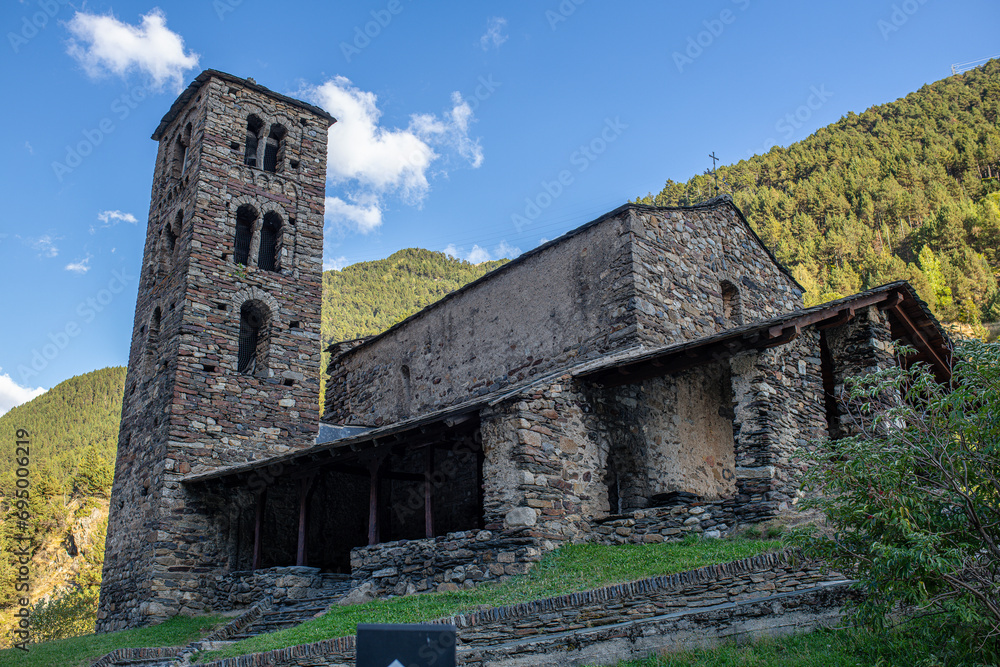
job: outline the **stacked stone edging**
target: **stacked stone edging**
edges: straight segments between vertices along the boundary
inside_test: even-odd
[[[849,583],[837,582],[802,591],[780,593],[763,598],[720,604],[712,607],[678,611],[642,619],[630,620],[602,626],[571,629],[561,632],[529,636],[498,644],[462,648],[458,655],[458,663],[470,667],[563,667],[574,665],[617,664],[620,660],[643,659],[654,654],[714,645],[720,642],[765,634],[775,636],[833,626],[840,622],[843,602],[849,591]]]
[[[147,660],[159,658],[170,659],[178,657],[183,649],[176,647],[155,647],[151,648],[123,648],[117,649],[103,656],[92,664],[91,667],[112,667],[118,665],[126,665],[134,661]]]
[[[556,625],[561,631],[634,624],[677,614],[677,610],[691,611],[699,607],[706,607],[705,612],[759,602],[754,593],[767,592],[763,600],[781,597],[791,598],[799,594],[817,595],[826,590],[841,597],[847,593],[846,582],[835,573],[824,573],[822,564],[803,560],[796,550],[784,550],[669,575],[665,575],[522,603],[469,612],[435,620],[429,622],[454,624],[458,629],[460,646],[481,649],[518,639],[541,639],[558,632],[550,626]],[[355,636],[349,636],[206,663],[204,667],[259,667],[267,665],[294,665],[298,667],[349,664],[354,660]],[[658,594],[676,593],[690,587],[707,589],[686,593],[672,604],[650,600]],[[615,601],[635,600],[635,604],[608,605]],[[585,619],[566,619],[573,615],[592,614]],[[529,623],[513,624],[515,619],[532,619]],[[475,650],[468,654],[470,659],[484,652]],[[780,592],[774,581],[786,584]],[[570,615],[557,614],[562,610],[570,610]]]

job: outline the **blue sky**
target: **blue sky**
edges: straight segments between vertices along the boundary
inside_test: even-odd
[[[7,0],[2,10],[4,115],[2,176],[5,211],[0,228],[0,281],[5,322],[0,328],[0,412],[75,374],[127,362],[156,146],[148,137],[179,91],[202,69],[212,68],[255,79],[264,86],[325,105],[340,121],[330,134],[325,263],[328,268],[384,257],[403,247],[424,247],[479,262],[528,250],[629,200],[705,170],[713,150],[725,165],[801,138],[850,112],[889,102],[950,74],[950,65],[999,54],[1000,4],[985,0],[849,0],[823,3],[722,0],[698,2],[555,0],[528,3],[375,1],[269,3],[262,0],[209,0],[181,3],[32,0]]]

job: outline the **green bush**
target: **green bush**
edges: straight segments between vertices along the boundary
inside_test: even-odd
[[[41,600],[34,605],[31,614],[32,642],[38,643],[80,636],[94,632],[100,588],[96,586],[74,587],[74,588],[48,600]]]
[[[810,504],[824,509],[833,534],[805,536],[807,552],[857,579],[864,596],[853,611],[856,620],[878,630],[900,610],[942,614],[952,623],[928,649],[942,649],[951,644],[978,652],[984,662],[1000,660],[1000,344],[968,340],[955,349],[951,384],[940,385],[927,367],[919,363],[908,369],[892,367],[849,382],[845,405],[859,434],[830,443],[817,453],[808,482],[822,493]]]

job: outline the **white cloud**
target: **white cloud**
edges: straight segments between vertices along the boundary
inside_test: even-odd
[[[183,88],[185,72],[198,66],[199,56],[192,52],[185,52],[183,38],[166,27],[166,16],[158,7],[141,17],[140,25],[130,25],[120,21],[113,16],[77,12],[66,26],[72,35],[66,52],[82,65],[87,74],[95,78],[111,73],[123,77],[132,71],[143,72],[151,78],[153,86],[158,89],[168,82],[178,91]]]
[[[456,153],[475,169],[483,163],[483,152],[478,140],[474,140],[468,135],[473,118],[472,107],[457,93],[452,93],[452,106],[440,116],[433,114],[412,114],[407,128],[391,128],[380,125],[381,113],[374,93],[362,90],[345,77],[338,76],[320,85],[302,90],[298,95],[317,103],[339,120],[329,132],[327,173],[330,183],[341,188],[345,196],[327,198],[327,221],[344,230],[369,233],[381,225],[386,199],[397,196],[409,205],[420,206],[430,190],[428,176],[433,165],[447,160]]]
[[[24,145],[26,150],[32,155],[34,154],[34,149],[32,145],[31,145],[29,141],[25,141]]]
[[[467,258],[470,263],[479,264],[490,260],[491,259],[489,251],[477,245],[474,245]]]
[[[513,246],[504,240],[503,239],[495,249],[496,258],[507,258],[512,259],[522,254],[520,248]]]
[[[429,114],[413,115],[411,125],[420,136],[435,139],[437,143],[451,148],[467,161],[474,168],[480,167],[485,157],[478,139],[473,140],[469,135],[469,126],[473,118],[473,112],[471,107],[458,92],[453,92],[451,98],[453,106],[451,110],[445,112],[443,120]]]
[[[122,222],[133,224],[137,224],[137,219],[133,214],[116,210],[106,210],[98,214],[97,218],[109,226]]]
[[[17,236],[26,244],[34,250],[38,252],[40,257],[50,258],[57,257],[59,250],[55,243],[62,237],[54,237],[50,233],[37,238],[26,238]]]
[[[521,250],[511,245],[503,239],[491,252],[475,243],[468,253],[464,252],[464,247],[458,247],[454,244],[449,244],[442,250],[445,254],[456,259],[464,260],[474,264],[478,264],[496,259],[509,258],[513,258],[521,254]]]
[[[40,387],[34,388],[23,387],[19,385],[7,374],[0,374],[0,415],[4,414],[12,408],[22,404],[44,393],[46,389]]]
[[[349,203],[337,197],[329,197],[325,199],[325,220],[343,230],[347,230],[367,234],[379,227],[382,222],[382,212],[374,198],[368,198],[367,203]]]
[[[508,36],[502,32],[507,23],[507,19],[500,17],[489,17],[487,24],[487,30],[480,38],[480,45],[483,51],[487,51],[491,48],[499,48],[503,43],[507,41]]]
[[[323,270],[325,271],[330,270],[341,271],[347,264],[347,258],[344,256],[340,256],[332,259],[324,259]]]
[[[133,214],[116,210],[105,210],[97,214],[97,219],[103,223],[99,228],[107,228],[115,226],[120,222],[126,222],[132,224],[137,224],[137,219]],[[91,225],[89,229],[90,234],[94,234],[97,228]]]
[[[89,263],[93,256],[88,253],[87,257],[68,264],[64,267],[65,270],[77,273],[82,275],[89,271],[90,269]]]

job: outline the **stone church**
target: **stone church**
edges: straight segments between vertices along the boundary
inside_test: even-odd
[[[801,287],[760,241],[739,209],[725,196],[690,207],[622,206],[516,258],[374,337],[332,344],[323,417],[319,415],[321,273],[327,134],[335,119],[321,109],[225,73],[207,69],[179,96],[151,136],[159,144],[126,383],[98,622],[101,632],[136,626],[175,615],[245,606],[249,581],[290,572],[342,573],[384,595],[446,589],[525,572],[548,551],[568,542],[657,542],[694,533],[714,536],[791,511],[799,498],[800,450],[852,429],[835,398],[845,378],[885,364],[923,362],[948,375],[948,340],[908,283],[893,283],[819,306],[803,309]],[[916,353],[897,359],[892,341],[905,341]]]

